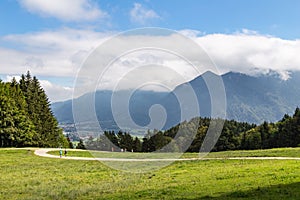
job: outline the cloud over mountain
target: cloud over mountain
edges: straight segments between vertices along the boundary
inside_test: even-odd
[[[7,35],[0,38],[0,44],[2,44],[0,50],[0,74],[17,74],[29,70],[36,75],[61,76],[75,77],[81,65],[91,52],[108,39],[115,33],[111,32],[99,32],[92,30],[80,30],[67,28],[64,28],[53,31],[45,31],[22,34],[17,34]],[[288,79],[290,70],[300,70],[300,57],[297,55],[300,50],[300,40],[289,40],[267,35],[263,35],[253,31],[245,30],[230,34],[204,34],[197,31],[189,30],[187,35],[186,31],[182,31],[205,50],[207,54],[215,64],[219,70],[214,73],[225,73],[229,71],[236,71],[248,74],[268,73],[271,70],[278,72],[284,80]],[[171,56],[166,53],[152,52],[144,52],[128,54],[122,58],[111,74],[107,77],[106,89],[110,89],[113,85],[109,82],[119,79],[122,74],[118,72],[126,72],[140,65],[151,64],[166,66],[174,72],[185,75],[185,81],[194,78],[200,74],[190,70],[184,62],[178,58]],[[158,35],[148,35],[142,37],[133,35],[122,38],[130,43],[134,43],[144,41],[149,41]],[[162,42],[166,43],[172,48],[176,39],[176,35],[163,35],[159,37]],[[211,68],[210,63],[198,63],[202,68],[202,73]],[[112,45],[106,51],[113,55],[115,50],[116,46]],[[167,77],[170,75],[169,71],[163,70],[160,75]],[[176,80],[169,84],[173,87],[181,83]],[[191,51],[191,58],[198,59],[199,55],[195,54]],[[139,78],[145,75],[141,69]],[[123,85],[124,88],[132,86]]]

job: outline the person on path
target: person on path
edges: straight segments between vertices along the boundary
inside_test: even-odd
[[[64,152],[65,158],[67,155],[67,150],[66,147]]]
[[[59,153],[60,155],[60,159],[62,156],[62,149],[60,149]]]

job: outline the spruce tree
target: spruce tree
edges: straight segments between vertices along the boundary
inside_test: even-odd
[[[76,149],[86,149],[85,145],[84,144],[82,139],[81,138],[78,144],[77,143]]]
[[[17,95],[22,93],[16,93],[15,87],[14,89],[8,84],[4,84],[0,83],[0,147],[10,147],[15,146],[13,147],[35,146],[36,144],[34,140],[35,133],[34,126],[28,117],[27,118],[26,112],[23,108],[24,101],[23,103],[21,100],[23,98]]]
[[[58,127],[58,123],[53,114],[50,108],[50,102],[48,98],[40,84],[38,80],[34,75],[33,79],[29,71],[28,71],[26,75],[21,76],[20,84],[20,88],[24,94],[26,100],[27,106],[27,111],[29,116],[35,127],[37,134],[35,139],[38,141],[38,146],[45,147],[53,147],[66,146],[69,144],[64,136],[63,137],[62,130]]]

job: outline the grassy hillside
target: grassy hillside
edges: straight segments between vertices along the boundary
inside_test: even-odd
[[[0,181],[0,199],[138,199],[246,199],[297,199],[300,195],[300,161],[286,160],[287,161],[279,160],[226,160],[192,161],[176,162],[171,165],[160,170],[149,173],[141,174],[135,174],[122,172],[111,169],[97,161],[81,161],[45,158],[35,156],[31,150],[13,150],[2,149],[0,152],[0,168],[1,172]]]

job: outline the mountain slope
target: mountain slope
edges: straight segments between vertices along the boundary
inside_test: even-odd
[[[300,105],[300,72],[294,72],[290,74],[290,79],[285,81],[281,79],[274,72],[267,75],[261,75],[256,77],[234,72],[230,72],[220,76],[223,80],[226,93],[227,107],[227,118],[239,121],[244,121],[252,123],[260,123],[264,121],[278,121],[285,113],[292,113],[296,107]],[[149,110],[154,104],[159,104],[165,108],[166,118],[164,129],[171,127],[183,120],[181,116],[183,109],[190,110],[192,113],[194,109],[183,102],[179,102],[175,94],[184,94],[188,87],[191,86],[195,92],[198,102],[201,116],[210,116],[211,102],[209,91],[204,78],[218,76],[210,72],[207,72],[187,83],[182,84],[176,87],[173,92],[169,93],[164,92],[144,91],[136,91],[131,97],[129,103],[129,111],[132,118],[135,123],[140,126],[147,126],[151,121],[149,114]],[[111,106],[112,91],[97,91],[95,96],[96,104],[95,108],[100,125],[104,129],[118,129],[112,113]],[[55,115],[60,123],[72,123],[72,102],[70,101],[60,102],[52,104],[52,108]],[[85,96],[92,94],[86,94],[74,101],[84,101]],[[122,93],[127,91],[120,91],[113,94],[117,96],[122,97]],[[127,117],[124,113],[118,113],[118,118]],[[122,104],[122,98],[116,99],[116,102]],[[126,127],[129,129],[132,127]]]
[[[264,121],[277,121],[286,113],[292,113],[295,108],[300,105],[300,88],[298,87],[300,83],[299,72],[294,72],[289,80],[284,81],[274,74],[268,75],[263,75],[256,77],[254,77],[239,73],[234,73],[230,72],[222,76],[226,90],[228,110],[227,111],[227,115],[229,119],[234,119],[240,121],[244,121],[256,123],[260,123]]]

